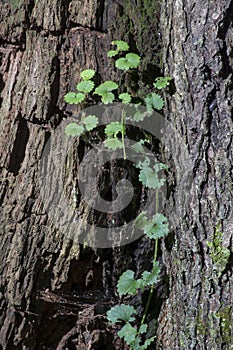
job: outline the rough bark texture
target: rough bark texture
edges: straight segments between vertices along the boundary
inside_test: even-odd
[[[232,331],[232,294],[233,283],[232,276],[232,248],[233,214],[232,205],[233,195],[232,180],[233,174],[232,139],[233,59],[232,42],[233,34],[232,21],[233,1],[206,1],[172,0],[163,2],[161,24],[162,28],[163,58],[166,74],[175,78],[172,94],[167,102],[167,116],[174,129],[178,131],[184,141],[183,146],[171,136],[171,141],[165,140],[168,149],[167,156],[174,171],[173,184],[175,188],[170,199],[169,214],[174,213],[171,222],[176,224],[173,232],[163,246],[163,258],[169,277],[169,292],[168,299],[163,305],[159,320],[157,349],[231,349],[233,336]]]
[[[38,166],[46,141],[63,119],[77,110],[64,104],[63,97],[65,93],[75,88],[79,78],[80,71],[90,67],[96,69],[103,81],[111,78],[120,79],[109,64],[106,54],[110,47],[111,40],[120,38],[129,41],[133,50],[137,48],[143,56],[143,69],[140,73],[142,78],[146,71],[158,71],[157,45],[157,2],[137,1],[121,1],[37,0],[6,0],[0,3],[0,55],[1,127],[0,132],[1,186],[0,190],[1,212],[0,222],[1,232],[0,246],[1,254],[0,274],[1,278],[0,287],[0,349],[7,349],[124,349],[122,343],[117,340],[114,331],[108,329],[104,318],[97,315],[102,315],[114,300],[114,290],[117,279],[126,265],[133,267],[139,272],[146,259],[141,258],[153,248],[145,239],[127,248],[94,252],[90,249],[83,250],[79,245],[61,235],[43,210],[38,183]],[[71,185],[68,177],[67,186]]]

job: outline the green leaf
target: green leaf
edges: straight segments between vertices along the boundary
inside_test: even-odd
[[[95,71],[91,69],[87,69],[87,70],[82,71],[80,75],[82,79],[86,81],[92,79],[94,77],[95,73]]]
[[[116,60],[115,65],[118,68],[124,70],[129,70],[130,68],[130,64],[126,58],[120,58]]]
[[[132,147],[137,153],[145,154],[145,151],[142,145],[145,143],[145,140],[141,140],[135,143],[134,144]]]
[[[163,98],[159,95],[155,93],[150,93],[145,99],[146,106],[149,111],[153,110],[154,109],[161,110],[163,107],[164,106],[164,102]]]
[[[73,122],[69,124],[68,124],[65,129],[65,133],[70,136],[80,136],[84,131],[84,129],[82,125],[78,125],[77,123]]]
[[[134,272],[131,270],[126,270],[120,277],[117,285],[117,289],[120,296],[123,295],[127,294],[134,295],[136,294],[137,290],[139,287],[137,280],[134,279]]]
[[[136,313],[136,311],[134,307],[129,305],[121,304],[122,305],[117,305],[113,307],[109,310],[107,312],[107,317],[110,322],[115,323],[122,321],[129,322],[131,322],[135,320],[135,319],[136,318],[131,316]]]
[[[134,53],[128,53],[127,55],[126,53],[126,58],[129,63],[131,68],[137,68],[139,66],[140,62],[140,56]]]
[[[112,122],[108,124],[105,128],[105,134],[109,137],[113,136],[116,137],[119,132],[123,133],[124,128],[123,124],[122,124],[119,122]]]
[[[153,168],[147,167],[143,167],[145,168],[142,168],[139,174],[139,179],[142,183],[144,185],[149,188],[156,189],[158,189],[162,187],[165,181],[165,179],[159,179],[157,172],[152,169]]]
[[[108,138],[104,141],[104,145],[108,148],[114,150],[116,150],[118,148],[123,148],[123,145],[121,141],[117,138]]]
[[[101,97],[101,101],[105,104],[108,104],[113,102],[115,98],[114,94],[110,92],[104,92],[106,93],[102,93]]]
[[[142,274],[142,278],[144,286],[153,286],[158,282],[160,278],[160,274],[161,270],[160,271],[159,263],[156,261],[151,272],[147,271],[144,271]]]
[[[148,325],[146,324],[142,324],[139,329],[139,333],[142,334],[146,333],[147,331]]]
[[[149,346],[153,343],[156,338],[156,336],[153,336],[153,337],[146,339],[144,345],[144,349],[146,350],[148,347]]]
[[[134,342],[137,335],[137,329],[133,327],[130,323],[126,323],[118,333],[118,335],[120,338],[124,338],[125,342],[129,345],[133,343]]]
[[[101,84],[95,89],[94,94],[97,94],[101,96],[107,92],[115,90],[118,88],[118,84],[112,81],[107,81]]]
[[[94,82],[93,82],[89,80],[85,80],[87,81],[82,81],[79,83],[78,83],[76,87],[78,91],[80,91],[85,93],[89,93],[94,87]]]
[[[143,229],[145,234],[151,239],[156,239],[164,237],[168,234],[169,230],[168,227],[167,218],[161,214],[159,213],[157,213],[157,214],[153,216],[152,220],[147,223],[144,227]]]
[[[123,103],[127,104],[131,102],[131,97],[129,93],[121,93],[119,96],[119,97],[122,101]]]
[[[155,79],[155,83],[153,84],[155,88],[159,89],[163,89],[167,87],[169,84],[172,78],[168,76],[166,77],[158,77]]]
[[[139,112],[141,111],[136,111],[134,115],[133,116],[134,121],[136,121],[136,122],[144,120],[144,119],[146,116],[146,114],[144,113]]]
[[[64,99],[67,103],[72,104],[77,104],[81,102],[85,99],[85,95],[83,93],[79,93],[69,92],[71,93],[67,93],[64,97]]]
[[[112,45],[116,45],[117,47],[117,51],[127,51],[129,50],[129,46],[125,41],[119,40],[114,40],[116,41],[112,41]]]
[[[114,50],[110,50],[109,52],[108,50],[107,56],[109,57],[113,57],[117,55],[118,53],[118,51]]]
[[[87,131],[90,131],[95,128],[98,124],[98,118],[94,115],[89,115],[82,120],[85,126]]]
[[[131,68],[137,68],[139,66],[140,62],[140,56],[139,56],[136,54],[132,53],[128,53],[125,58],[118,58],[120,59],[116,60],[115,65],[116,67],[123,70],[127,70]]]

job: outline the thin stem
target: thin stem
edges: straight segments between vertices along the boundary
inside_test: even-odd
[[[122,132],[122,138],[123,150],[123,154],[124,160],[126,159],[126,155],[125,144],[124,140],[125,132],[124,124],[125,122],[125,112],[124,108],[123,108],[121,116]]]
[[[144,324],[145,319],[149,308],[153,293],[153,285],[150,289],[149,295],[147,301],[147,302],[143,316],[141,321],[141,325]],[[154,255],[153,259],[153,263],[156,262],[157,258],[158,248],[158,237],[155,241]],[[155,211],[157,214],[158,210],[158,188],[156,191],[156,204]]]

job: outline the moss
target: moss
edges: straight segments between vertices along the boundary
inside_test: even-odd
[[[230,250],[227,248],[223,246],[223,234],[220,230],[220,225],[217,225],[214,233],[212,237],[211,236],[211,241],[208,241],[207,244],[210,249],[210,255],[216,270],[220,276],[223,271],[224,271],[228,262],[230,254]]]
[[[230,305],[227,306],[222,308],[221,308],[219,312],[217,314],[216,312],[216,317],[220,319],[221,332],[223,341],[226,345],[230,345],[232,340],[232,336],[233,318],[233,307]]]

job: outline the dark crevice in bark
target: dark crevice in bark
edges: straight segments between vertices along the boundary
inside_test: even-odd
[[[16,137],[11,155],[8,168],[10,172],[12,172],[15,176],[18,174],[21,164],[22,163],[25,156],[25,152],[27,144],[29,137],[29,130],[27,124],[27,123],[24,119],[19,116],[19,120],[17,128],[17,132]]]

